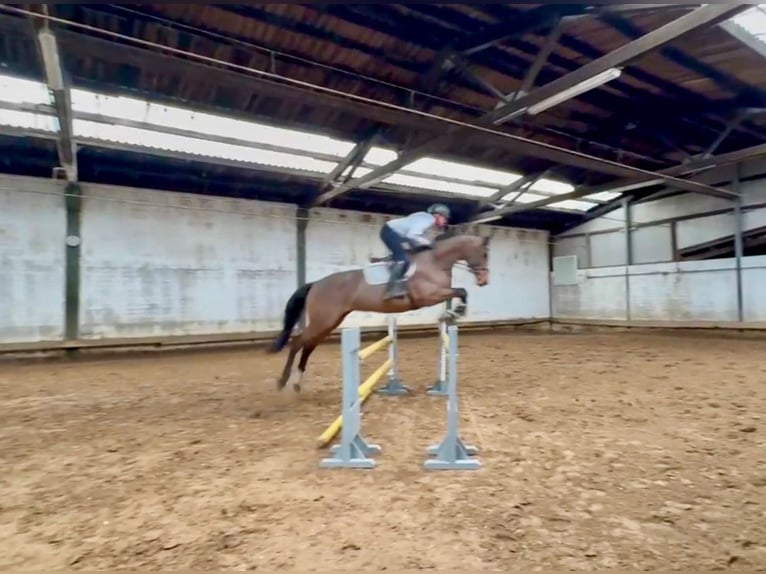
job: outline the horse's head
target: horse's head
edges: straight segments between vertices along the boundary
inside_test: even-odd
[[[442,244],[444,252],[449,253],[448,259],[452,262],[464,260],[476,278],[476,282],[478,286],[483,286],[488,284],[489,280],[488,257],[489,245],[489,237],[485,237],[474,235],[443,234],[441,237],[437,238],[437,242]]]
[[[489,247],[489,237],[469,236],[471,240],[468,246],[467,253],[464,259],[472,272],[476,278],[476,282],[478,286],[483,286],[488,284],[489,280],[488,255]]]

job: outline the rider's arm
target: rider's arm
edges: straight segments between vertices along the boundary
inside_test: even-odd
[[[435,224],[435,219],[431,214],[424,212],[413,214],[409,217],[409,228],[406,234],[407,238],[421,243],[429,239],[424,235]]]

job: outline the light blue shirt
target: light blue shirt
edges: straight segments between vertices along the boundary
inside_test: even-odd
[[[426,232],[430,228],[435,224],[435,220],[434,216],[424,211],[420,211],[411,214],[405,217],[393,219],[388,222],[388,226],[401,235],[405,237],[414,239],[423,238]]]

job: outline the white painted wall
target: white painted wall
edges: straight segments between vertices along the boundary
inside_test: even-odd
[[[514,319],[546,319],[550,316],[549,265],[549,233],[537,230],[480,227],[481,233],[491,235],[489,263],[490,284],[477,288],[473,275],[466,271],[456,271],[453,277],[455,286],[466,288],[468,292],[469,308],[466,321],[496,321]]]
[[[65,242],[66,222],[62,184],[50,180],[16,177],[0,177],[0,343],[10,343],[61,340],[64,335],[65,277]]]
[[[578,285],[553,286],[553,318],[558,319],[621,320],[665,322],[703,321],[724,323],[738,320],[735,259],[717,259],[713,260],[582,269],[578,273]],[[766,256],[743,258],[742,272],[744,321],[755,322],[766,321],[766,307],[762,295],[766,272]]]
[[[87,185],[83,187],[81,286],[81,337],[87,339],[225,333],[270,330],[280,327],[285,298],[296,286],[296,270],[294,206],[139,189]]]
[[[577,285],[552,286],[552,316],[559,319],[622,320],[644,320],[658,322],[710,321],[723,323],[738,320],[735,259],[673,263],[673,224],[675,228],[676,246],[681,249],[730,236],[735,232],[733,212],[710,214],[710,210],[733,209],[731,201],[698,194],[685,194],[631,206],[632,222],[643,226],[631,230],[633,265],[627,267],[623,209],[618,209],[554,237],[555,256],[577,255],[580,271]],[[751,322],[766,321],[766,305],[761,294],[766,283],[766,257],[743,258],[742,282],[743,294],[743,320]],[[766,209],[758,205],[766,203],[766,178],[742,181],[743,206],[752,208],[743,212],[743,230],[766,226]],[[696,180],[729,188],[727,181],[733,174],[732,167],[707,173]],[[743,179],[766,174],[766,160],[755,160],[742,167],[741,172]],[[694,216],[671,224],[667,219]]]
[[[627,296],[624,267],[612,267],[608,268],[596,268],[578,271],[578,283],[574,285],[552,286],[552,317],[556,319],[582,319],[625,320],[627,316]]]
[[[645,203],[638,203],[631,207],[632,224],[643,226],[631,230],[634,264],[672,261],[672,232],[670,223],[662,223],[666,219],[699,215],[695,217],[675,222],[677,247],[681,249],[729,236],[734,233],[734,213],[712,214],[708,212],[724,209],[733,210],[733,204],[727,200],[699,194],[685,194]],[[624,232],[624,210],[620,208],[601,217],[585,223],[555,237],[554,255],[578,255],[580,267],[606,267],[626,264]],[[743,215],[743,227],[745,231],[766,225],[766,208],[751,207],[766,204],[766,177],[742,182],[743,205],[746,210]],[[715,171],[697,179],[704,182],[729,187],[725,179],[731,177],[733,171],[728,168]],[[766,174],[766,161],[758,160],[745,165],[742,170],[743,177],[753,177]],[[590,244],[590,253],[584,247]],[[658,221],[657,225],[645,225]]]
[[[744,320],[749,322],[766,321],[766,297],[764,297],[764,287],[766,284],[766,256],[760,256],[758,257],[750,257],[743,259],[742,281],[743,295]]]
[[[286,301],[297,286],[295,206],[290,205],[140,189],[84,184],[81,218],[80,336],[87,340],[217,334],[279,330]],[[0,180],[0,298],[0,343],[61,339],[64,335],[65,228],[66,218],[62,184],[46,180],[10,177]],[[456,270],[453,284],[469,290],[468,322],[549,317],[548,236],[545,232],[484,226],[479,232],[491,235],[490,285],[477,288],[470,272]],[[326,209],[313,209],[307,231],[307,280],[313,281],[335,271],[363,267],[372,256],[386,253],[378,235],[383,216]],[[433,324],[442,309],[434,307],[400,315],[401,324]],[[373,326],[386,323],[382,314],[353,313],[343,325]]]

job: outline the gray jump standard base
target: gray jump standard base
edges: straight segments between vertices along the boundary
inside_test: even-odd
[[[369,457],[375,454],[379,454],[383,451],[379,445],[367,443],[361,434],[361,425],[360,408],[362,400],[359,396],[360,368],[360,363],[358,355],[360,348],[360,330],[356,328],[342,330],[341,343],[343,381],[342,388],[343,405],[342,409],[343,421],[341,432],[341,443],[330,448],[333,456],[321,460],[319,464],[320,468],[342,468],[371,469],[376,466],[376,461]]]
[[[446,329],[449,340],[449,345],[447,352],[449,363],[447,382],[447,430],[444,438],[439,444],[428,447],[427,452],[433,458],[424,462],[424,469],[429,470],[476,470],[481,468],[481,462],[473,457],[479,452],[475,446],[465,445],[458,435],[457,363],[458,345],[458,327],[453,325]],[[442,336],[442,348],[445,344]]]

